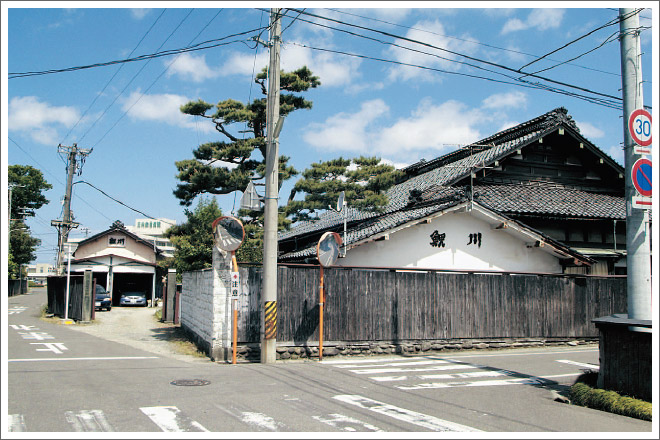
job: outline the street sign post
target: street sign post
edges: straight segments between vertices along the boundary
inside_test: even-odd
[[[231,263],[230,286],[231,297],[233,306],[233,326],[232,343],[233,347],[232,354],[232,364],[236,364],[237,338],[237,328],[238,298],[240,291],[240,285],[239,270],[235,255],[235,251],[240,247],[245,237],[245,231],[242,223],[239,219],[229,216],[224,216],[216,219],[212,224],[212,229],[214,238],[215,246],[220,249],[231,253]]]
[[[333,265],[336,261],[339,255],[339,250],[342,243],[342,240],[338,233],[334,232],[325,232],[321,237],[317,245],[317,257],[320,264],[320,283],[319,322],[319,361],[322,361],[323,355],[323,316],[325,299],[324,282],[324,267]]]

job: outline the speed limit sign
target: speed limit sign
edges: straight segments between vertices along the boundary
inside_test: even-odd
[[[638,109],[633,111],[629,119],[628,125],[629,131],[634,142],[641,146],[646,147],[651,145],[652,141],[652,132],[651,134],[652,121],[651,114],[647,111],[643,109]]]

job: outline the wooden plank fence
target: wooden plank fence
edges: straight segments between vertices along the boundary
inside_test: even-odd
[[[67,276],[49,276],[47,280],[48,312],[60,317],[64,319],[65,313],[65,308],[67,280]],[[68,318],[78,321],[83,319],[83,283],[84,277],[80,275],[72,275],[70,278],[70,288],[69,303]]]
[[[599,333],[591,319],[627,311],[626,278],[571,275],[494,273],[464,273],[431,271],[421,272],[348,268],[325,268],[326,301],[324,311],[324,340],[329,341],[402,341],[476,338],[567,338],[598,337]],[[301,344],[308,341],[318,341],[320,273],[318,267],[279,266],[278,271],[278,318],[277,341]],[[242,267],[240,276],[248,278],[249,294],[241,297],[238,336],[239,343],[254,343],[260,341],[262,267]]]

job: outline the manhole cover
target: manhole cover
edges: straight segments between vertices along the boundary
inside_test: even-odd
[[[176,380],[171,382],[172,385],[179,386],[204,386],[210,384],[210,381],[206,380],[198,379],[184,379],[180,380]]]

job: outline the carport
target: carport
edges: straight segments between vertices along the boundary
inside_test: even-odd
[[[81,241],[73,254],[74,258],[71,262],[71,272],[84,272],[84,270],[92,270],[94,278],[98,284],[103,285],[112,297],[113,305],[118,305],[122,292],[135,291],[144,292],[148,300],[152,300],[156,289],[156,272],[157,260],[161,252],[153,244],[126,230],[121,222],[116,221],[108,230]]]

